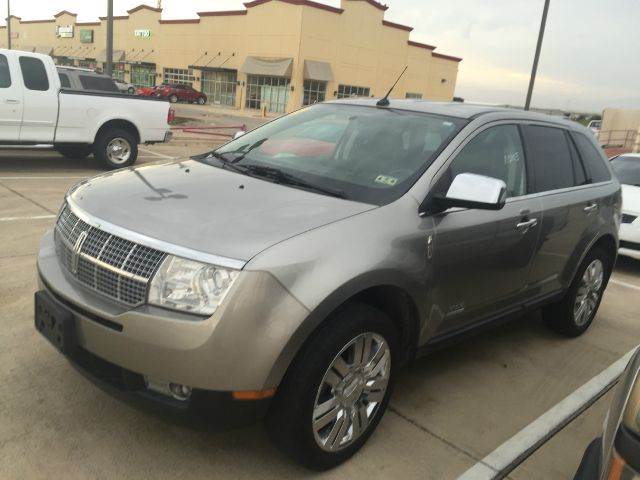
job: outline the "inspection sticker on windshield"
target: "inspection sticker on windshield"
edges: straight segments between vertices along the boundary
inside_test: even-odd
[[[377,183],[381,183],[386,185],[393,186],[397,184],[398,182],[398,178],[389,176],[381,175],[380,175],[376,177],[374,181]]]

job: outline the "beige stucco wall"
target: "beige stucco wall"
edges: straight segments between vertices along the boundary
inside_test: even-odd
[[[373,96],[383,96],[404,67],[409,67],[391,97],[404,98],[407,92],[421,94],[424,99],[451,100],[455,89],[459,59],[439,57],[432,51],[434,47],[409,45],[410,28],[383,23],[386,8],[371,0],[342,0],[341,9],[327,8],[306,1],[258,0],[247,4],[246,11],[199,15],[197,19],[181,21],[161,21],[161,11],[148,7],[131,9],[126,17],[117,17],[114,21],[114,50],[124,50],[128,60],[156,63],[156,82],[161,83],[163,68],[186,68],[192,64],[216,68],[224,63],[224,68],[238,70],[236,107],[243,108],[246,76],[240,69],[247,56],[293,58],[293,67],[287,112],[302,106],[304,59],[330,62],[335,79],[327,85],[327,99],[332,99],[340,84],[369,87]],[[12,41],[14,49],[29,46],[54,46],[54,56],[68,52],[80,53],[89,58],[95,58],[106,46],[106,21],[75,24],[76,16],[62,11],[54,20],[22,22],[16,18],[11,19],[12,31],[19,33],[17,38]],[[56,25],[75,25],[74,38],[56,38]],[[80,29],[94,30],[94,44],[80,44]],[[150,38],[134,37],[135,29],[151,30]],[[0,29],[0,46],[6,46],[6,29]],[[200,72],[195,70],[195,87],[200,88]]]
[[[640,127],[640,110],[624,109],[608,108],[603,111],[603,115],[601,131],[603,132],[608,131],[637,131]]]

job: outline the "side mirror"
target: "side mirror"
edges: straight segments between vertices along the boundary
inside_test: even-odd
[[[242,136],[246,133],[246,131],[240,130],[236,132],[233,137],[234,140]]]
[[[434,202],[441,208],[445,210],[452,207],[459,207],[473,209],[498,210],[504,207],[506,199],[506,185],[504,181],[495,178],[469,173],[463,173],[456,176],[450,186],[445,196],[437,196],[433,198]]]

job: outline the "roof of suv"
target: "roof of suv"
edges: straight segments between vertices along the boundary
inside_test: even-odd
[[[529,118],[532,120],[536,120],[555,123],[568,127],[581,127],[578,123],[560,117],[512,108],[498,106],[456,102],[441,102],[418,99],[389,99],[390,105],[382,108],[391,108],[450,116],[459,118],[472,119],[481,115],[492,113],[505,113],[507,116],[515,118]],[[346,99],[333,100],[326,103],[341,103],[368,106],[376,106],[377,98],[371,98],[358,97]]]

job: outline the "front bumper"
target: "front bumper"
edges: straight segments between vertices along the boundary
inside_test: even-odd
[[[125,370],[151,378],[188,386],[193,389],[223,392],[268,390],[278,386],[295,352],[287,352],[287,346],[292,335],[310,313],[271,275],[265,272],[242,272],[224,302],[211,317],[201,318],[148,305],[132,308],[119,304],[88,289],[67,276],[56,255],[52,231],[43,238],[38,258],[39,289],[44,290],[74,313],[77,342],[81,349],[96,357]]]

